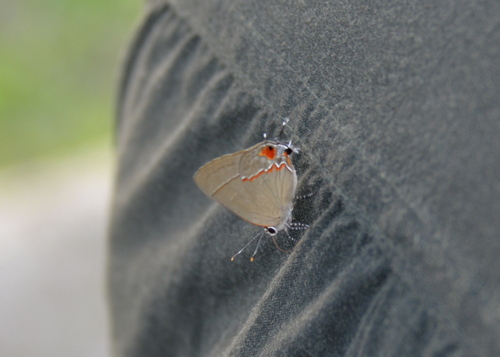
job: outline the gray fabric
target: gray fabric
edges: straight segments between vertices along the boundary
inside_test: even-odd
[[[499,1],[304,2],[229,0],[173,0],[169,6],[157,0],[148,4],[144,21],[130,49],[120,89],[117,126],[118,167],[110,235],[110,295],[116,356],[500,356],[500,188]],[[262,132],[275,133],[284,115],[292,118],[284,134],[302,149],[293,159],[299,176],[299,194],[314,194],[296,202],[295,220],[312,225],[306,232],[293,232],[298,241],[290,255],[277,250],[270,239],[265,239],[254,263],[248,262],[252,247],[232,262],[229,258],[260,231],[204,196],[191,179],[197,168],[215,157],[246,148],[262,140]],[[287,245],[286,234],[279,239]]]

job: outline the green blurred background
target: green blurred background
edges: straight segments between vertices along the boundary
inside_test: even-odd
[[[21,164],[44,161],[44,159],[70,155],[88,147],[110,147],[116,89],[119,78],[119,69],[128,43],[141,14],[142,1],[136,0],[104,1],[100,0],[19,0],[2,2],[0,19],[0,169]]]

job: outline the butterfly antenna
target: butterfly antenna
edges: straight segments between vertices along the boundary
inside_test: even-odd
[[[231,261],[234,261],[235,257],[239,255],[244,250],[258,237],[260,236],[262,239],[262,236],[263,232],[261,232],[255,236],[241,249],[234,255],[231,257]],[[253,261],[253,257],[254,257],[253,255],[251,261]],[[260,241],[259,239],[259,243],[260,245]],[[255,253],[254,254],[255,256]]]
[[[263,237],[263,234],[261,234],[256,247],[250,259],[250,262],[253,262],[255,260],[255,256],[257,253],[261,242]]]

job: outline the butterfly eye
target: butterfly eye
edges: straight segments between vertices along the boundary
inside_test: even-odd
[[[294,152],[293,151],[290,147],[287,147],[287,150],[286,148],[284,152],[285,154],[286,155],[290,155]]]
[[[266,230],[269,235],[273,236],[277,234],[277,231],[275,227],[267,227]]]

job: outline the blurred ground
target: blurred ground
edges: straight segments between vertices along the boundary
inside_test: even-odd
[[[111,163],[109,150],[95,150],[51,162],[0,171],[0,356],[19,357],[48,356],[53,357],[66,356],[109,356],[107,307],[105,301],[105,265],[106,243],[105,237],[110,191]]]

